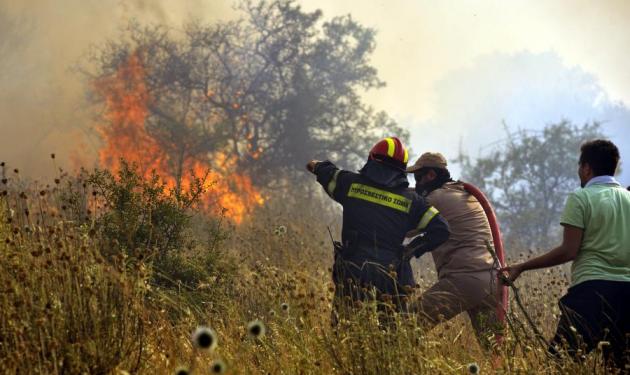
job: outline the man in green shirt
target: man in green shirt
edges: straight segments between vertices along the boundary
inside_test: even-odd
[[[603,345],[606,355],[611,354],[616,365],[622,369],[629,363],[628,344],[630,340],[630,192],[622,187],[614,178],[619,161],[619,151],[612,142],[605,140],[595,140],[584,144],[581,148],[578,171],[582,188],[570,194],[560,221],[564,228],[562,244],[545,254],[522,263],[510,266],[500,270],[507,272],[511,281],[516,280],[523,271],[554,266],[573,260],[571,271],[571,286],[566,295],[561,298],[559,304],[562,312],[555,336],[551,341],[550,351],[555,354],[565,341],[568,353],[574,357],[578,356],[578,349],[591,350],[601,342],[606,342],[611,345]]]

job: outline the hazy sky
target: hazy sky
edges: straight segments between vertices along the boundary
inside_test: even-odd
[[[622,146],[622,158],[630,158],[630,116],[627,108],[630,104],[630,21],[630,1],[449,1],[389,0],[385,1],[301,0],[305,10],[322,9],[326,18],[350,13],[354,19],[377,30],[377,47],[372,59],[387,87],[366,94],[366,99],[378,109],[383,109],[412,131],[413,151],[442,150],[452,158],[460,146],[474,155],[483,151],[485,146],[504,137],[501,121],[505,120],[509,126],[534,129],[563,118],[579,122],[603,119],[608,134]],[[70,68],[87,52],[90,45],[115,35],[116,29],[132,18],[165,23],[177,28],[190,16],[209,22],[234,16],[230,1],[214,0],[131,1],[113,0],[0,0],[0,158],[14,158],[28,168],[56,149],[68,153],[67,146],[85,138],[85,119],[89,114],[82,103],[84,84]],[[83,139],[82,149],[88,154],[96,147]],[[621,176],[625,184],[630,184],[630,171]]]
[[[592,120],[604,121],[604,131],[622,148],[622,158],[630,159],[630,71],[626,62],[630,61],[630,1],[427,1],[409,0],[363,1],[359,7],[355,1],[331,0],[303,1],[306,9],[321,8],[327,16],[350,14],[361,23],[378,29],[377,46],[373,61],[388,87],[367,94],[367,99],[377,107],[384,109],[412,131],[411,146],[416,153],[436,149],[453,158],[461,146],[467,152],[477,155],[497,140],[505,138],[502,121],[512,128],[538,129],[546,124],[566,118],[580,124]],[[621,178],[626,185],[630,184],[630,168],[626,167]]]
[[[350,14],[357,20],[378,30],[378,45],[373,61],[380,71],[382,78],[388,82],[389,88],[373,95],[394,115],[413,113],[423,118],[434,113],[435,84],[453,71],[472,65],[477,57],[497,52],[514,53],[523,51],[538,52],[555,51],[567,66],[578,66],[596,75],[612,99],[630,102],[630,72],[626,63],[630,55],[630,1],[549,1],[442,1],[397,0],[379,1],[361,1],[358,7],[356,1],[344,0],[303,0],[306,9],[321,8],[327,16]]]

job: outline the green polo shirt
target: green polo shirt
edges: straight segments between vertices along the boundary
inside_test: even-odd
[[[581,247],[572,265],[571,272],[572,286],[588,280],[630,281],[630,192],[617,184],[603,184],[594,184],[577,190],[569,195],[564,211],[561,217],[561,224],[575,226],[584,230]]]

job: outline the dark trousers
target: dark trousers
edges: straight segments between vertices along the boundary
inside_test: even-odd
[[[629,364],[630,351],[630,282],[597,280],[583,282],[570,288],[567,294],[560,299],[559,303],[561,314],[556,333],[551,343],[549,350],[552,354],[558,355],[558,348],[565,347],[569,355],[579,360],[579,348],[585,354],[600,346],[606,359],[614,361],[615,365],[623,370],[626,364]]]
[[[361,302],[374,301],[378,303],[379,310],[385,321],[391,309],[399,311],[405,311],[407,291],[413,284],[406,282],[408,277],[401,277],[396,271],[402,269],[405,275],[409,273],[409,278],[413,281],[410,264],[408,271],[399,265],[398,269],[372,262],[358,262],[344,259],[340,256],[336,256],[333,268],[333,279],[335,286],[335,296],[333,304],[332,324],[336,326],[338,319],[347,314],[353,314],[353,310]]]

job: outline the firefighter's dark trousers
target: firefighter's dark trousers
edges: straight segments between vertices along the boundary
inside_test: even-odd
[[[332,324],[336,325],[340,317],[347,317],[361,302],[374,301],[382,305],[384,313],[389,305],[399,311],[405,308],[406,298],[410,285],[404,285],[400,283],[400,278],[397,271],[401,267],[391,266],[385,266],[372,262],[364,262],[360,264],[337,257],[333,269],[333,279],[335,286],[335,292]]]

